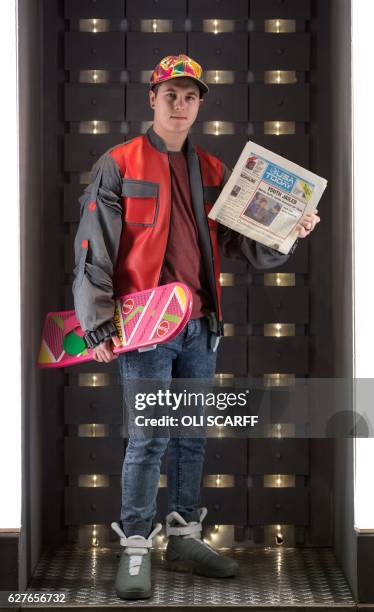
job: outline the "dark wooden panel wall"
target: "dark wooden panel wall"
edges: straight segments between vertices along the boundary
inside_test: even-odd
[[[149,76],[156,63],[167,53],[187,53],[202,64],[210,89],[192,132],[193,140],[232,166],[248,138],[304,166],[309,167],[311,107],[311,38],[308,32],[312,0],[178,0],[65,0],[64,68],[65,72],[64,99],[64,221],[66,225],[65,260],[65,308],[72,308],[73,241],[79,217],[78,198],[88,180],[87,175],[94,161],[109,147],[145,131],[152,120],[147,93]],[[322,442],[295,439],[291,423],[283,423],[280,415],[272,436],[259,440],[210,439],[208,443],[203,500],[209,507],[209,524],[236,525],[236,538],[244,537],[249,526],[257,543],[266,540],[267,528],[281,524],[295,537],[288,542],[328,544],[329,535],[322,541],[316,522],[314,497],[315,485],[325,473],[325,494],[318,497],[321,521],[329,522],[329,471],[324,469],[329,457]],[[309,323],[308,244],[305,240],[282,268],[265,272],[252,270],[244,262],[223,260],[222,287],[226,338],[220,343],[217,382],[250,375],[263,376],[276,393],[309,373],[308,327]],[[65,495],[65,524],[74,530],[105,524],[118,518],[120,498],[119,480],[125,444],[121,436],[121,394],[116,375],[116,365],[89,364],[69,370],[65,392],[65,472],[67,485]],[[219,485],[221,476],[231,476],[230,486],[212,486],[211,474]],[[159,490],[160,519],[165,511],[165,488]]]

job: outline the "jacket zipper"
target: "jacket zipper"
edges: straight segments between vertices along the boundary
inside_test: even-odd
[[[158,281],[157,286],[160,286],[160,282],[164,265],[168,246],[170,234],[171,217],[172,209],[172,199],[171,178],[171,174],[170,165],[169,152],[168,155],[169,174],[170,186],[170,212],[168,226],[168,231],[165,250],[164,251],[162,262],[160,269]]]

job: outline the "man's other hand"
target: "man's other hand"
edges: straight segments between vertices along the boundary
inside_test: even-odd
[[[117,336],[114,336],[109,339],[104,341],[97,346],[93,351],[93,359],[100,362],[108,363],[119,356],[113,353],[113,344],[115,348],[116,347],[121,346],[121,342]]]
[[[316,226],[320,222],[320,218],[318,215],[318,211],[315,209],[314,213],[308,214],[303,217],[300,221],[297,226],[299,233],[299,238],[304,238],[308,236],[312,232]]]

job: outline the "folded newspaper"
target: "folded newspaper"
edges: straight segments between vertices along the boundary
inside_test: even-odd
[[[284,254],[288,254],[298,235],[297,224],[303,216],[316,210],[319,201],[327,185],[327,180],[250,141],[245,146],[237,162],[229,179],[210,212],[209,217],[236,231]]]

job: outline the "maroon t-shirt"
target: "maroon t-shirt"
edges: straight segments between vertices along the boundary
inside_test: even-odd
[[[168,242],[161,277],[161,284],[178,281],[183,282],[188,285],[191,290],[193,298],[192,319],[202,317],[210,311],[210,298],[207,289],[206,277],[201,256],[198,238],[198,231],[193,209],[190,186],[187,161],[184,152],[168,152],[171,177],[171,216]]]

